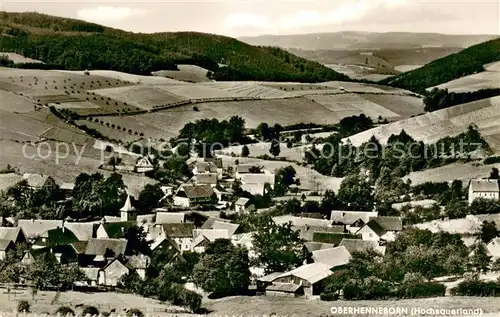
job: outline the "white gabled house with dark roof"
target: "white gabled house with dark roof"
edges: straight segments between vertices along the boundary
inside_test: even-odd
[[[476,199],[482,198],[483,199],[500,200],[500,191],[499,184],[498,180],[490,179],[474,179],[470,181],[469,186],[468,200],[470,205]]]

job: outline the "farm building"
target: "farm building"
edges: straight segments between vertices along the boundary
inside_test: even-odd
[[[216,197],[214,192],[211,186],[207,185],[194,185],[196,186],[188,185],[182,185],[179,189],[174,197],[174,205],[187,208],[202,204],[211,204],[215,202]]]
[[[208,172],[206,173],[199,173],[195,174],[193,178],[196,185],[217,185],[218,176],[217,173],[212,173]]]
[[[500,191],[499,184],[498,180],[482,179],[476,179],[470,181],[469,188],[469,196],[468,194],[469,204],[471,204],[476,199],[480,198],[484,199],[499,200],[500,198]]]
[[[63,227],[63,220],[57,220],[25,219],[18,219],[18,226],[23,232],[26,238],[27,239],[31,239],[36,237],[48,230],[54,229],[58,227]]]
[[[126,222],[121,222],[101,223],[97,229],[96,234],[96,239],[120,239],[125,238],[128,229],[132,228],[136,225],[136,221],[124,221]]]
[[[266,295],[271,296],[289,296],[290,293],[295,294],[302,287],[304,295],[308,297],[315,295],[319,295],[323,289],[323,280],[332,275],[332,272],[329,265],[318,263],[313,263],[309,264],[306,264],[291,271],[282,274],[276,277],[266,289]],[[268,294],[268,288],[270,292]]]

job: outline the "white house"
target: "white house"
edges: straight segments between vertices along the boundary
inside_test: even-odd
[[[255,207],[251,204],[250,199],[242,197],[235,202],[235,212],[238,213],[244,213],[249,212],[255,209]]]
[[[492,239],[486,246],[488,253],[492,258],[492,260],[496,260],[496,259],[500,258],[500,237],[495,237],[497,238]]]
[[[476,199],[481,198],[485,199],[500,200],[500,191],[499,184],[497,180],[483,179],[476,179],[470,181],[469,188],[469,196],[468,194],[469,204],[471,204]]]
[[[154,167],[150,160],[148,156],[144,156],[138,160],[135,166],[136,171],[139,173],[143,173],[154,170]]]
[[[275,180],[275,174],[264,168],[251,165],[237,165],[235,172],[235,180],[241,181],[241,185],[242,189],[249,192],[254,195],[264,195],[265,185],[268,184],[272,188],[274,188]]]

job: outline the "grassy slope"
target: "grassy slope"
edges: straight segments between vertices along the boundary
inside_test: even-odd
[[[468,48],[458,53],[450,55],[432,62],[421,68],[381,81],[382,84],[387,84],[415,91],[421,91],[429,87],[436,86],[461,77],[483,71],[485,70],[483,65],[500,60],[500,39],[497,39],[479,44]]]
[[[4,36],[0,44],[0,51],[16,52],[48,63],[61,65],[68,69],[99,68],[146,74],[154,70],[171,69],[178,63],[195,64],[215,72],[214,77],[219,80],[302,81],[311,82],[333,80],[349,80],[344,76],[315,62],[308,61],[277,48],[251,46],[232,38],[217,35],[191,32],[145,34],[131,33],[77,20],[56,17],[34,13],[10,13],[0,12],[0,27]],[[228,68],[219,68],[218,63],[225,63]]]

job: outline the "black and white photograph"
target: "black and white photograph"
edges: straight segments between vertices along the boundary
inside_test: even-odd
[[[480,317],[500,317],[500,0],[0,0],[0,317]]]

